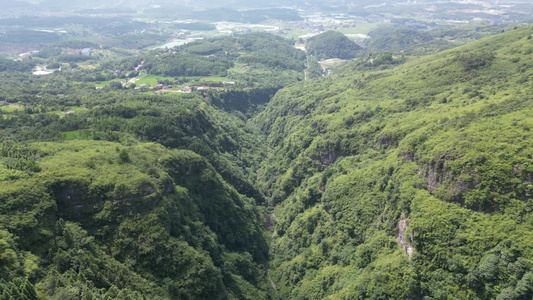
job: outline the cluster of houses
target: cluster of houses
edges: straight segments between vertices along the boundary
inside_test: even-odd
[[[217,90],[221,90],[225,89],[224,87],[206,86],[198,85],[186,86],[178,90],[171,90],[173,86],[170,86],[162,84],[156,84],[155,86],[151,87],[146,84],[142,84],[135,88],[138,89],[150,89],[156,91],[165,91],[185,93],[190,93],[194,91],[200,91]]]
[[[217,90],[222,90],[231,85],[235,85],[237,83],[230,81],[222,81],[223,87],[215,86],[186,86],[179,90],[179,92],[185,93],[189,93],[193,91],[194,90],[198,91]]]
[[[222,90],[225,88],[221,87],[205,86],[186,86],[179,90],[179,92],[184,93],[190,93],[195,90],[198,91],[217,90]]]

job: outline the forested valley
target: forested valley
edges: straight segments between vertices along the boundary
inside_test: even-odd
[[[34,58],[0,60],[0,299],[455,299],[531,299],[533,295],[533,105],[533,27],[524,26],[456,47],[436,43],[424,53],[397,51],[402,43],[377,42],[372,52],[346,42],[342,35],[330,33],[310,41],[311,52],[295,49],[294,42],[262,32],[201,40],[173,48],[138,51],[97,50],[89,55],[66,54],[74,48],[99,48],[78,39],[52,42]],[[343,64],[327,75],[318,60],[339,56],[358,57]],[[51,73],[43,76],[31,75],[31,70],[44,64]],[[338,41],[342,47],[330,47]]]

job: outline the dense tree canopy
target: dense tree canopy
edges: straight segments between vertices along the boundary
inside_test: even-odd
[[[361,47],[341,33],[336,31],[328,31],[315,36],[307,40],[306,45],[306,50],[311,54],[315,56],[319,59],[327,59],[331,58],[350,59],[356,57]]]
[[[69,40],[52,44],[38,62],[62,68],[47,76],[31,76],[33,60],[0,60],[0,198],[0,299],[459,299],[530,299],[533,295],[533,216],[531,210],[533,190],[533,110],[532,27],[508,32],[430,56],[413,57],[400,53],[369,53],[336,69],[332,75],[324,76],[317,58],[294,48],[292,42],[264,33],[202,40],[172,49],[117,53],[103,48],[83,62],[64,63],[62,52],[73,47],[95,45]]]
[[[267,198],[276,207],[271,217],[276,223],[271,246],[270,273],[283,299],[446,299],[528,299],[533,295],[532,260],[533,217],[529,208],[533,194],[532,167],[533,86],[531,70],[533,45],[528,38],[533,30],[530,26],[435,55],[411,60],[401,65],[383,69],[357,61],[331,76],[290,86],[278,92],[269,105],[254,121],[266,133],[270,154],[263,163],[259,176]]]

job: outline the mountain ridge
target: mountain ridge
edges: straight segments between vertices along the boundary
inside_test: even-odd
[[[271,154],[262,166],[261,181],[278,220],[271,248],[271,273],[283,297],[354,299],[386,297],[398,299],[448,296],[461,298],[523,297],[530,294],[533,289],[519,290],[513,280],[498,279],[515,273],[509,269],[488,277],[479,273],[488,261],[498,268],[510,268],[519,258],[529,260],[529,246],[522,237],[531,235],[531,224],[526,208],[531,198],[530,172],[531,154],[529,148],[532,105],[531,42],[532,27],[508,32],[434,55],[408,61],[402,65],[376,71],[361,70],[357,62],[331,76],[291,86],[280,91],[255,121],[267,133]],[[400,222],[409,223],[404,235],[414,250],[411,261],[396,240]],[[519,254],[508,260],[494,260],[493,253],[508,251],[509,243],[520,247]],[[527,283],[529,267],[513,274]],[[485,236],[474,237],[481,230]],[[505,238],[504,231],[513,237]],[[489,224],[491,229],[481,229]]]

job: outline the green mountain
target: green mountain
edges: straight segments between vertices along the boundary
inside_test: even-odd
[[[357,56],[358,51],[361,50],[361,47],[341,33],[336,31],[328,31],[321,34],[314,36],[306,41],[306,49],[311,55],[315,56],[319,59],[339,58],[342,59],[351,59]]]
[[[278,92],[265,111],[254,120],[266,134],[270,153],[259,173],[263,188],[274,210],[270,218],[275,222],[271,245],[270,273],[282,299],[530,299],[533,295],[532,249],[533,219],[531,212],[533,189],[533,117],[533,59],[532,26],[495,36],[435,55],[411,60],[402,65],[384,70],[370,71],[355,63],[334,75],[288,87]]]
[[[409,57],[383,54],[373,59],[358,59],[338,69],[333,75],[307,80],[316,61],[280,39],[260,34],[200,41],[170,51],[160,50],[119,59],[90,57],[79,65],[63,63],[55,53],[35,61],[62,64],[62,70],[40,78],[27,74],[34,62],[7,63],[0,73],[0,203],[0,299],[531,299],[533,295],[533,146],[533,42],[533,27],[514,30],[427,57]],[[132,76],[152,88],[121,85]],[[189,94],[171,86],[196,86]],[[161,82],[159,91],[151,80]]]
[[[266,262],[266,247],[254,201],[240,194],[222,178],[206,159],[188,150],[169,150],[160,145],[149,143],[141,143],[129,146],[117,143],[92,141],[30,143],[25,147],[6,144],[0,149],[4,163],[0,168],[2,184],[0,189],[2,270],[2,280],[24,276],[37,283],[35,287],[40,298],[75,299],[81,294],[86,299],[188,299],[266,298],[268,288],[262,264]],[[1,290],[9,300],[9,289],[4,286]]]

